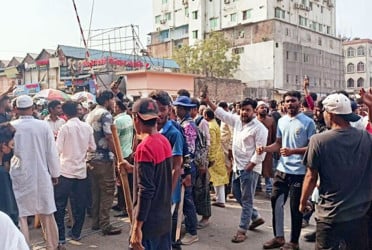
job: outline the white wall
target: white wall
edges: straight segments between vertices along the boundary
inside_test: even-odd
[[[274,77],[274,64],[273,57],[274,49],[273,51],[274,41],[265,42],[248,45],[243,46],[244,48],[244,53],[240,55],[240,69],[235,73],[234,78],[242,80],[243,82],[248,83],[249,87],[256,87],[273,88],[272,84]]]

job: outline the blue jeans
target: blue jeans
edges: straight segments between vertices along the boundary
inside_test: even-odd
[[[251,220],[254,221],[260,217],[257,210],[253,207],[253,203],[254,195],[257,184],[258,178],[259,178],[259,174],[253,171],[239,170],[233,174],[233,192],[234,196],[239,203],[242,207],[241,217],[240,219],[239,230],[244,232],[247,231]]]
[[[146,250],[170,250],[172,249],[171,242],[171,232],[170,232],[156,238],[148,239],[146,240],[145,238],[142,242],[142,244]]]
[[[198,220],[197,222],[196,208],[194,203],[193,194],[193,186],[195,182],[195,173],[191,173],[192,183],[192,185],[188,187],[185,187],[184,200],[183,211],[185,218],[185,222],[186,230],[189,234],[193,235],[197,235],[197,226]]]

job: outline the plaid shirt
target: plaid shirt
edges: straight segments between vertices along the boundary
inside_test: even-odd
[[[90,112],[87,117],[86,122],[93,128],[94,134],[94,138],[97,148],[95,152],[88,152],[87,157],[88,161],[94,160],[109,161],[113,160],[113,153],[109,150],[108,143],[107,138],[106,140],[106,135],[110,135],[112,134],[110,125],[111,127],[113,120],[111,113],[104,107],[98,104],[95,109]]]

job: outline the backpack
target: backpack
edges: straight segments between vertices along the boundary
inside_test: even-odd
[[[191,168],[190,164],[191,160],[190,154],[188,148],[187,141],[186,143],[186,138],[183,127],[180,124],[173,120],[171,120],[174,127],[175,127],[179,130],[182,135],[183,139],[183,163],[182,168],[185,169],[189,169]]]
[[[206,136],[204,134],[199,128],[199,125],[203,118],[204,117],[198,117],[195,121],[196,128],[197,132],[197,136],[195,144],[195,146],[194,161],[198,168],[208,168],[209,164],[208,155],[208,148]]]

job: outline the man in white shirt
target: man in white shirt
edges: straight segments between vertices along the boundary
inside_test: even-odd
[[[75,240],[80,240],[85,217],[85,211],[87,203],[86,199],[89,191],[88,187],[86,159],[86,151],[95,151],[96,147],[93,135],[93,129],[87,124],[79,120],[77,109],[78,103],[71,101],[67,101],[62,106],[63,111],[69,119],[60,129],[56,142],[58,151],[60,155],[61,173],[58,184],[54,186],[56,207],[55,217],[59,231],[59,244],[65,244],[65,226],[64,224],[65,210],[68,198],[70,198],[74,220],[74,224],[68,234],[68,236]]]
[[[48,109],[49,115],[48,115],[43,119],[46,121],[47,121],[53,132],[55,138],[57,137],[59,129],[65,122],[66,121],[61,118],[58,116],[62,115],[62,107],[61,102],[57,100],[53,100],[48,103]]]
[[[258,226],[263,224],[264,220],[260,217],[257,211],[253,206],[254,195],[258,179],[262,169],[262,165],[265,155],[258,155],[256,152],[256,147],[266,145],[267,141],[268,132],[265,126],[255,118],[255,110],[257,105],[256,101],[249,98],[244,99],[240,104],[241,108],[239,116],[230,113],[217,106],[206,97],[204,100],[210,107],[214,111],[217,118],[229,125],[233,128],[233,141],[232,145],[233,157],[233,192],[235,197],[242,207],[241,217],[237,233],[232,237],[232,242],[237,243],[243,242],[247,238],[246,233],[248,229],[252,230]]]

